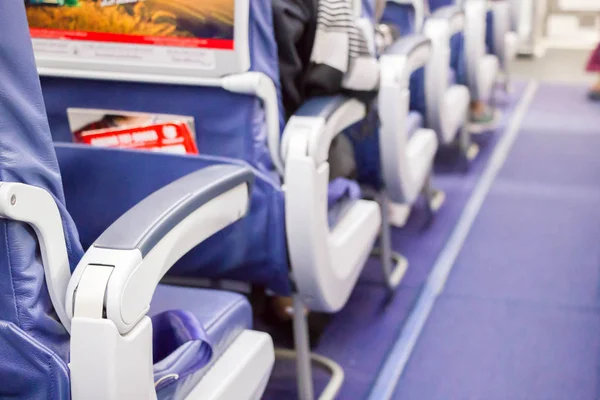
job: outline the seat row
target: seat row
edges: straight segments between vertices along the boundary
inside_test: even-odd
[[[392,295],[408,267],[408,261],[392,252],[389,233],[392,223],[400,226],[419,197],[424,197],[432,215],[442,206],[444,195],[432,185],[434,159],[441,147],[459,153],[466,168],[478,151],[470,136],[469,114],[474,98],[490,104],[499,74],[508,82],[508,61],[512,55],[508,3],[467,0],[462,3],[389,0],[380,20],[373,2],[340,1],[370,44],[367,57],[376,63],[376,77],[359,74],[358,79],[376,83],[366,100],[350,91],[310,98],[289,118],[283,112],[278,54],[270,0],[235,0],[234,45],[230,52],[215,49],[213,69],[139,68],[95,59],[64,60],[39,51],[39,38],[32,47],[24,4],[13,0],[0,3],[0,293],[0,377],[0,394],[26,399],[64,398],[85,399],[259,399],[263,394],[276,356],[269,334],[252,330],[252,308],[242,294],[200,287],[211,281],[235,281],[264,288],[270,295],[292,298],[299,399],[314,399],[306,310],[335,313],[345,305],[374,246],[378,245],[385,285]],[[193,116],[199,155],[179,155],[74,144],[66,111],[75,108],[116,110]],[[351,142],[357,174],[331,179],[332,144],[341,137]],[[340,368],[326,361],[334,376],[321,398],[334,398],[341,382]],[[395,32],[391,41],[381,36],[382,25]],[[404,209],[403,216],[391,218],[391,209]]]

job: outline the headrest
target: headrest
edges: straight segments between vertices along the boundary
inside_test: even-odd
[[[43,188],[54,196],[61,212],[71,266],[75,266],[82,254],[74,226],[65,209],[61,180],[47,122],[26,19],[24,3],[18,0],[0,1],[0,94],[0,182],[19,182]],[[15,323],[18,327],[51,348],[58,342],[64,342],[65,333],[53,312],[44,279],[44,272],[35,235],[25,224],[0,219],[0,307],[0,314],[4,320]]]
[[[216,78],[250,70],[255,57],[252,53],[257,52],[256,57],[262,57],[261,51],[269,40],[264,32],[272,32],[270,3],[263,0],[226,0],[204,1],[172,0],[167,2],[160,0],[129,0],[127,2],[116,0],[86,1],[70,8],[64,0],[58,0],[59,5],[28,1],[27,12],[41,75],[90,77],[110,79],[115,74],[128,77],[132,80],[160,82],[161,76],[168,84],[191,79]],[[132,23],[136,28],[132,32]]]

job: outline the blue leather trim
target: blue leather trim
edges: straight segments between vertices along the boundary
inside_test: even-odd
[[[296,112],[293,116],[308,117],[318,117],[323,118],[327,121],[336,111],[350,99],[350,97],[342,95],[330,96],[314,97],[303,104]]]
[[[55,353],[26,333],[14,324],[0,319],[0,399],[54,400],[68,400],[70,396],[69,371],[64,361]]]
[[[407,36],[403,37],[397,40],[384,51],[384,55],[405,55],[409,57],[414,53],[425,47],[430,48],[431,46],[431,40],[420,33]]]
[[[70,266],[74,268],[82,254],[75,227],[65,208],[61,181],[56,158],[53,150],[31,43],[24,2],[16,1],[0,1],[0,182],[18,182],[42,188],[53,195],[61,215]],[[0,221],[0,318],[9,323],[13,323],[33,340],[48,348],[66,362],[68,358],[68,334],[57,318],[52,306],[45,283],[43,266],[37,238],[34,232],[27,224],[4,219]],[[4,387],[6,375],[0,374],[0,387]],[[0,358],[1,363],[10,363],[14,361],[10,358]]]
[[[242,184],[247,183],[250,192],[254,178],[251,170],[246,167],[230,165],[222,165],[205,168],[187,175],[158,190],[144,199],[123,215],[108,228],[94,243],[94,247],[129,250],[138,248],[144,256],[167,234],[177,225],[196,210],[211,200]]]

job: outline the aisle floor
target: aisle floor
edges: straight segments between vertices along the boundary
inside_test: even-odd
[[[381,265],[378,258],[371,257],[346,306],[332,317],[313,352],[333,359],[344,368],[345,377],[338,399],[362,399],[367,398],[395,342],[402,332],[434,264],[447,242],[472,192],[489,162],[496,146],[513,118],[514,112],[522,97],[526,86],[525,82],[517,82],[509,95],[499,91],[499,103],[503,105],[503,119],[496,131],[481,135],[476,138],[480,146],[480,153],[466,172],[460,168],[460,164],[447,159],[440,159],[436,166],[434,185],[446,192],[446,201],[429,226],[425,223],[427,214],[421,206],[415,207],[405,227],[392,230],[393,249],[406,257],[409,261],[408,271],[391,299],[382,281]],[[263,400],[296,399],[296,370],[293,362],[277,360]],[[329,374],[315,367],[314,378],[316,392],[320,393],[329,379]],[[289,333],[282,338],[272,331],[276,344],[281,345],[289,341]]]
[[[510,400],[595,399],[599,397],[600,369],[600,208],[600,106],[585,101],[586,87],[544,84],[539,87],[507,159],[495,180],[456,260],[443,292],[437,299],[397,387],[394,399],[436,400],[441,399]]]

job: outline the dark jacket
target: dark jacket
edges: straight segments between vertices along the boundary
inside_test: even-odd
[[[343,74],[339,71],[326,65],[314,64],[310,60],[317,27],[318,0],[273,0],[273,19],[276,41],[278,46],[280,75],[284,108],[287,119],[299,108],[306,99],[315,96],[336,94],[342,91]]]

